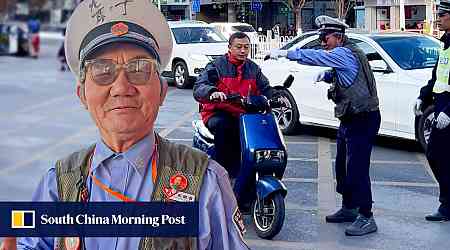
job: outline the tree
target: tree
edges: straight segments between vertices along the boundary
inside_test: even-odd
[[[301,9],[304,5],[306,1],[307,0],[287,0],[287,4],[285,3],[293,12],[294,14],[294,25],[296,29],[297,30],[301,30],[301,21],[298,20],[299,14]]]
[[[32,12],[40,12],[43,7],[47,4],[48,0],[29,0],[29,7]]]
[[[336,10],[336,14],[339,19],[341,19],[341,20],[346,18],[349,10],[355,6],[355,0],[335,0]]]
[[[9,14],[11,14],[14,9],[16,6],[16,4],[17,0],[0,0],[0,21],[5,18],[7,18]]]

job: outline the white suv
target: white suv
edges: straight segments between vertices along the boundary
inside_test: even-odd
[[[211,23],[211,26],[212,25],[218,29],[227,39],[234,33],[240,31],[238,32],[243,32],[249,36],[251,44],[252,43],[257,43],[258,39],[258,34],[256,31],[253,27],[253,26],[247,23],[231,23],[219,22]]]
[[[225,54],[228,49],[228,42],[225,37],[212,26],[206,23],[198,21],[176,21],[172,22],[168,22],[172,32],[173,42],[173,47],[172,56],[163,74],[165,76],[173,77],[177,88],[186,88],[190,86],[195,78],[196,78],[208,63],[217,57]]]

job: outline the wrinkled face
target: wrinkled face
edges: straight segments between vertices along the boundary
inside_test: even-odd
[[[450,29],[450,15],[449,13],[445,13],[443,14],[439,14],[439,24],[438,22],[439,30],[442,31],[449,31]]]
[[[122,136],[126,138],[142,137],[147,134],[152,130],[160,105],[164,99],[166,88],[161,89],[160,79],[156,67],[152,68],[153,71],[150,77],[142,84],[138,85],[130,83],[123,68],[119,69],[117,77],[110,85],[99,85],[93,79],[93,67],[87,67],[85,83],[78,86],[77,92],[82,102],[88,110],[100,131],[103,137],[114,136]],[[128,44],[114,44],[100,51],[94,56],[93,61],[100,59],[109,59],[119,64],[124,64],[136,58],[151,58],[149,54],[142,48]]]
[[[229,46],[229,53],[234,57],[241,61],[243,61],[247,58],[250,51],[250,42],[248,38],[235,38]]]
[[[331,50],[335,48],[340,44],[342,43],[342,38],[333,33],[325,35],[321,40],[321,43],[322,47],[326,50]]]

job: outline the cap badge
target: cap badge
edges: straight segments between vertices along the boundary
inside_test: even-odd
[[[111,33],[116,36],[121,36],[128,33],[129,30],[127,25],[125,23],[121,22],[120,22],[116,24],[114,24],[111,28]]]
[[[182,191],[187,188],[188,184],[188,181],[186,176],[181,173],[176,173],[175,175],[171,176],[169,181],[170,187],[178,191]]]

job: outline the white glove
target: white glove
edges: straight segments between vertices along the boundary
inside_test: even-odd
[[[313,83],[316,83],[324,80],[326,72],[327,71],[322,71],[318,73],[315,78],[315,82]]]
[[[421,110],[423,101],[420,99],[416,99],[416,101],[413,107],[413,111],[415,115],[415,116],[419,116],[423,114],[423,112]]]
[[[217,92],[213,92],[210,96],[210,100],[212,100],[210,101],[217,100],[222,102],[226,100],[227,98],[226,94],[223,92],[215,91]]]
[[[450,123],[450,117],[446,114],[444,112],[440,112],[436,119],[436,128],[441,129],[443,129],[447,127]]]
[[[288,52],[287,50],[273,49],[271,50],[269,55],[271,59],[277,59],[281,57],[287,57],[287,52]]]

